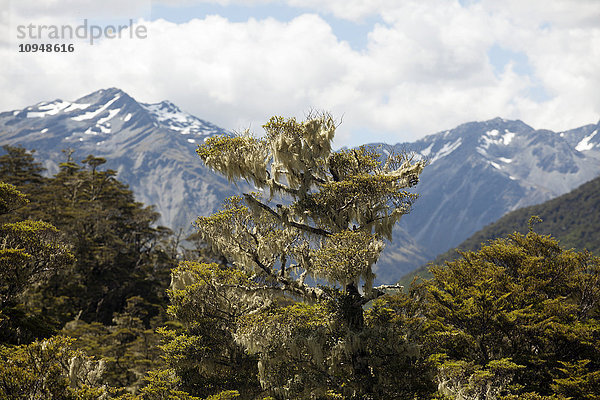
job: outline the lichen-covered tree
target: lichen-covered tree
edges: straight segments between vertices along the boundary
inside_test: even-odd
[[[388,324],[377,325],[378,318],[365,318],[365,305],[384,295],[386,287],[374,287],[373,267],[384,247],[384,239],[391,239],[392,227],[411,207],[417,196],[407,190],[416,184],[425,164],[406,154],[394,154],[384,157],[375,148],[365,147],[334,152],[331,147],[337,124],[328,114],[309,116],[305,122],[275,117],[263,126],[267,135],[257,138],[247,134],[211,137],[196,151],[206,165],[223,174],[231,181],[247,181],[256,191],[227,199],[222,210],[210,216],[198,218],[196,222],[200,235],[231,262],[228,266],[184,262],[173,273],[171,296],[173,315],[189,326],[207,321],[256,358],[261,386],[269,395],[282,398],[397,398],[410,394],[417,379],[410,372],[418,350],[408,339],[410,334]],[[407,371],[390,372],[385,362],[392,358]],[[214,350],[210,356],[198,356],[200,364],[215,360]],[[221,360],[233,355],[228,346],[221,348]]]
[[[8,400],[34,399],[67,400],[82,400],[107,399],[108,391],[102,380],[105,364],[103,360],[97,361],[80,351],[73,348],[72,339],[59,336],[54,336],[48,339],[14,347],[0,345],[0,398]]]

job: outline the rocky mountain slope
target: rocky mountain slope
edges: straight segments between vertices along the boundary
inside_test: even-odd
[[[483,122],[471,122],[450,130],[431,135],[413,143],[405,143],[394,146],[394,150],[406,149],[429,160],[429,166],[425,168],[417,189],[420,197],[410,215],[406,216],[399,224],[433,257],[459,244],[473,233],[510,211],[529,205],[540,203],[568,192],[585,182],[600,175],[600,124],[590,125],[565,132],[558,133],[547,130],[536,130],[520,121],[511,121],[497,118]]]
[[[505,215],[497,221],[476,232],[458,246],[436,257],[433,264],[440,265],[459,256],[456,250],[467,251],[477,251],[482,244],[494,239],[504,237],[514,232],[519,232],[526,234],[529,228],[528,223],[530,217],[537,216],[541,218],[541,222],[534,224],[533,229],[540,234],[551,235],[558,239],[562,247],[569,249],[588,250],[600,256],[600,176],[584,184],[568,193],[543,203],[518,209]],[[409,284],[416,275],[422,278],[429,278],[428,265],[423,265],[402,278],[401,282],[405,285]]]
[[[56,172],[58,164],[66,159],[62,149],[75,149],[73,156],[76,160],[84,159],[88,154],[107,158],[107,168],[117,169],[119,179],[128,183],[136,195],[137,200],[155,205],[162,216],[161,223],[172,228],[183,227],[187,230],[196,216],[216,210],[222,199],[233,194],[233,187],[223,178],[204,167],[195,153],[196,146],[208,136],[225,132],[225,130],[182,111],[175,105],[167,101],[155,104],[139,103],[123,91],[113,88],[95,92],[72,102],[60,100],[39,103],[21,110],[0,113],[0,144],[22,145],[27,148],[36,150],[36,156],[51,173]]]
[[[382,151],[410,150],[429,160],[430,165],[426,168],[416,189],[421,196],[411,214],[404,217],[376,267],[379,282],[391,282],[439,254],[459,244],[474,232],[510,211],[523,206],[539,203],[567,192],[600,174],[600,137],[598,125],[589,125],[561,133],[544,130],[535,130],[521,121],[509,121],[498,118],[490,121],[468,123],[451,130],[428,136],[416,142],[382,146]],[[241,190],[202,165],[195,152],[198,143],[225,130],[187,113],[168,101],[152,104],[140,103],[119,89],[112,88],[95,92],[74,101],[57,100],[39,103],[24,109],[0,113],[0,144],[22,145],[29,149],[36,149],[38,158],[52,174],[65,159],[62,149],[75,149],[74,158],[80,160],[90,154],[107,158],[107,167],[117,170],[119,178],[129,184],[140,202],[156,205],[162,216],[161,223],[174,228],[190,229],[190,224],[197,216],[212,213],[224,198]]]

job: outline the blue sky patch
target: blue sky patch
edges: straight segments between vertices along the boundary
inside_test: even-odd
[[[488,51],[488,57],[494,69],[494,73],[498,76],[502,74],[509,63],[513,63],[513,71],[520,75],[533,76],[533,70],[525,53],[521,52],[517,52],[503,47],[495,43]]]

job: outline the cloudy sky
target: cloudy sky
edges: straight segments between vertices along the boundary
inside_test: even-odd
[[[310,109],[328,110],[341,120],[336,146],[378,141],[393,143],[413,140],[469,121],[495,118],[520,119],[534,127],[561,130],[597,122],[600,118],[600,0],[235,0],[203,1],[185,0],[0,0],[0,110],[6,111],[57,98],[73,100],[100,88],[119,87],[141,102],[157,102],[167,98],[188,112],[233,131],[248,128],[260,133],[260,126],[272,115],[303,117]],[[18,53],[19,43],[64,43],[57,39],[18,38],[18,26],[80,26],[85,22],[102,27],[130,23],[147,28],[147,38],[130,37],[128,28],[122,30],[122,39],[99,39],[92,45],[85,39],[65,40],[74,44],[74,53]]]

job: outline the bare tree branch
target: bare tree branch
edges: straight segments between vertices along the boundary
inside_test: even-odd
[[[320,228],[316,228],[305,224],[299,223],[289,219],[289,217],[285,215],[281,215],[275,211],[267,205],[259,201],[250,194],[244,194],[245,199],[249,204],[257,206],[265,211],[274,217],[282,223],[307,232],[317,235],[326,237],[331,235],[332,233],[326,230]]]

